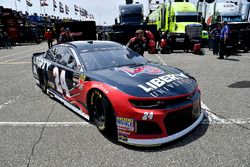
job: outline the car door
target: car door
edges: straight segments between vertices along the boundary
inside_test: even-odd
[[[83,89],[79,87],[81,83],[82,85],[83,81],[79,79],[81,79],[85,78],[82,72],[83,72],[83,70],[77,55],[76,51],[71,47],[65,47],[64,54],[63,58],[59,61],[59,64],[63,65],[59,68],[60,82],[61,85],[65,96],[72,99],[71,100],[71,101],[81,93],[79,92]]]
[[[64,47],[60,45],[55,45],[57,46],[53,46],[50,50],[47,51],[46,56],[51,59],[51,64],[47,66],[48,88],[54,94],[61,96],[63,95],[63,86],[65,86],[64,84],[60,84],[65,82],[62,82],[64,79],[62,74],[62,79],[60,74],[63,68],[63,64],[65,57],[65,47]]]
[[[66,45],[64,46],[54,46],[51,50],[53,63],[49,66],[48,71],[49,84],[47,85],[51,85],[54,87],[51,87],[55,94],[59,96],[65,100],[78,109],[79,109],[85,113],[87,113],[86,102],[84,101],[86,94],[84,90],[84,84],[86,77],[83,72],[83,69],[79,59],[78,58],[77,53],[74,48]]]
[[[86,100],[85,102],[86,93],[87,93],[84,88],[84,84],[85,84],[87,78],[86,77],[84,74],[84,70],[77,55],[77,53],[72,47],[68,47],[65,52],[66,56],[67,54],[69,58],[65,67],[65,82],[67,82],[64,85],[68,92],[65,98],[72,104],[83,111],[87,113]],[[64,74],[62,73],[63,71],[61,72],[61,76],[63,76]]]
[[[77,55],[77,53],[72,47],[69,47],[65,48],[65,55],[67,62],[68,63],[63,62],[64,66],[61,70],[60,76],[61,80],[61,84],[63,89],[64,94],[64,98],[72,105],[77,109],[76,112],[86,118],[89,119],[87,107],[86,102],[86,98],[87,92],[84,86],[88,79],[84,73],[84,70]]]

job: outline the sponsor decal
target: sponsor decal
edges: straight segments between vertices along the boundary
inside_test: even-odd
[[[43,69],[45,69],[45,65],[47,64],[47,68],[50,64],[52,63],[50,63],[46,60],[43,58],[39,57],[35,57],[34,60],[34,64],[36,64],[38,68]]]
[[[164,71],[159,68],[152,66],[146,66],[132,67],[124,66],[126,67],[116,68],[117,71],[122,71],[128,74],[129,76],[133,77],[137,75],[138,74],[142,74],[142,73],[146,74],[159,75],[164,73]]]
[[[212,16],[209,16],[207,20],[207,24],[210,25],[211,25],[212,20]]]
[[[235,6],[232,4],[224,4],[224,7],[229,8],[231,8]]]
[[[127,136],[130,135],[130,132],[121,130],[118,130],[118,134],[127,135]]]
[[[45,63],[44,59],[39,57],[35,57],[35,64],[37,64],[38,68],[44,69]]]
[[[135,129],[135,122],[134,120],[129,118],[117,117],[116,120],[117,129],[120,131],[122,130],[123,131],[134,131]]]
[[[188,84],[193,85],[192,79],[191,81],[189,78],[189,77],[182,73],[178,73],[180,74],[169,74],[165,75],[152,79],[144,84],[142,86],[141,84],[137,86],[139,87],[145,91],[145,92],[150,93],[150,95],[154,97],[158,97],[161,94],[165,94],[170,91],[171,88],[174,88],[184,84]]]
[[[101,90],[106,94],[110,92],[105,88],[105,85],[101,84],[97,84],[93,86]]]
[[[53,88],[51,89],[55,89],[55,84],[53,82],[49,81],[48,82],[48,87]]]
[[[128,136],[123,134],[119,134],[118,132],[118,141],[127,141],[128,140]]]
[[[95,104],[94,103],[94,97],[97,96],[98,97],[99,95],[99,98],[102,98],[102,94],[100,93],[98,92],[100,91],[94,91],[91,96],[91,105]]]
[[[79,90],[82,91],[83,89],[83,85],[79,85]]]
[[[86,76],[84,75],[80,75],[79,80],[79,84],[82,85],[83,85],[86,78]]]
[[[80,75],[78,82],[79,86],[79,90],[83,90],[83,88],[86,77],[85,75]]]
[[[81,74],[78,78],[78,76],[74,76],[73,79],[74,85],[75,87],[79,87],[79,90],[83,90],[84,86],[85,81],[86,83],[85,79],[86,81],[86,76]]]

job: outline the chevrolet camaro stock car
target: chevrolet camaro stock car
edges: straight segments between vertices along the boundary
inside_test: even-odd
[[[67,43],[55,45],[46,52],[40,53],[34,53],[32,59],[32,71],[37,83],[45,93],[60,101],[66,106],[81,116],[95,124],[99,131],[103,133],[114,134],[120,142],[140,146],[151,146],[158,145],[172,141],[185,135],[199,125],[203,118],[204,114],[201,109],[200,98],[201,94],[196,81],[193,77],[179,69],[169,66],[151,62],[135,52],[117,43],[109,41],[76,41]]]

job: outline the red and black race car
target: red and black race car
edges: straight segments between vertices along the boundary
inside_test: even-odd
[[[135,52],[117,43],[108,41],[75,41],[73,42],[55,45],[45,53],[34,53],[32,59],[32,65],[33,75],[44,92],[59,100],[72,110],[88,120],[94,122],[97,127],[101,132],[115,134],[120,142],[134,145],[145,146],[149,146],[158,145],[172,141],[183,136],[191,131],[202,121],[204,114],[201,109],[200,98],[200,91],[195,79],[181,70],[176,68],[151,62]]]

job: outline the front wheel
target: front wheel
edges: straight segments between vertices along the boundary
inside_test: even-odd
[[[92,93],[91,98],[91,108],[93,116],[93,119],[96,126],[99,131],[105,134],[112,134],[116,132],[116,126],[114,113],[112,109],[111,105],[106,96],[102,95],[104,94],[97,90],[96,90]]]

